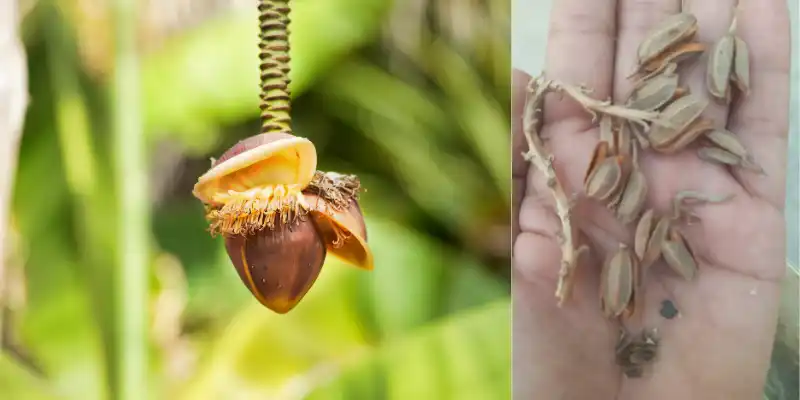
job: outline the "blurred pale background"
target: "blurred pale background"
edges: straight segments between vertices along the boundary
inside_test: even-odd
[[[236,141],[258,132],[258,58],[256,1],[158,0],[139,2],[140,21],[122,34],[139,38],[142,100],[112,97],[111,71],[122,66],[122,82],[134,82],[136,66],[124,55],[114,58],[114,29],[131,18],[110,14],[108,7],[124,1],[24,0],[23,36],[29,64],[31,102],[24,129],[13,197],[11,258],[7,281],[14,295],[4,308],[4,351],[0,357],[0,399],[114,399],[128,383],[119,379],[119,368],[149,373],[149,386],[136,386],[123,398],[184,399],[502,399],[510,397],[509,194],[510,3],[502,0],[474,1],[294,0],[291,28],[295,130],[316,143],[320,169],[359,174],[367,191],[361,197],[376,265],[373,273],[357,270],[329,257],[318,282],[290,315],[277,316],[259,305],[240,282],[219,240],[208,237],[201,203],[191,196],[192,185],[216,157]],[[122,292],[111,277],[120,273],[116,186],[145,171],[150,200],[142,205],[153,218],[132,221],[143,226],[138,242],[149,251],[149,292]],[[144,137],[121,137],[134,143],[144,140],[149,157],[141,166],[114,172],[115,161],[125,152],[112,146],[113,131],[136,132],[141,125]],[[113,321],[142,312],[147,301],[148,320],[141,330],[117,331]],[[148,342],[147,359],[131,350],[123,358],[119,343],[126,338],[133,343]],[[113,122],[112,107],[124,109],[123,119]]]
[[[787,181],[786,216],[788,237],[787,242],[788,275],[784,287],[784,296],[782,312],[782,329],[778,335],[793,345],[788,350],[784,347],[776,347],[776,352],[792,351],[797,354],[798,328],[798,258],[800,254],[800,240],[798,229],[800,229],[800,197],[798,190],[800,179],[800,111],[800,65],[800,42],[798,42],[798,1],[788,0],[792,23],[792,31],[793,45],[791,107],[795,111],[791,113],[790,142]],[[548,28],[548,21],[552,6],[553,0],[514,0],[512,6],[512,66],[535,76],[541,72],[544,61]],[[788,362],[789,366],[785,368],[781,354],[774,355],[772,377],[778,381],[781,375],[786,376],[790,384],[782,392],[777,388],[768,393],[771,399],[794,399],[798,397],[797,380],[798,372],[796,355]]]

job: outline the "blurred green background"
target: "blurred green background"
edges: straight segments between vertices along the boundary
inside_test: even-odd
[[[253,299],[230,265],[221,240],[208,236],[201,203],[190,195],[194,182],[227,147],[259,130],[256,1],[156,0],[137,2],[139,16],[126,28],[124,16],[111,13],[112,0],[22,0],[22,34],[28,56],[30,102],[16,171],[10,238],[12,255],[5,271],[10,295],[3,307],[3,352],[0,356],[0,399],[120,399],[119,367],[147,368],[150,384],[129,398],[184,399],[499,399],[510,397],[509,192],[510,2],[505,0],[420,0],[395,3],[385,0],[294,0],[291,29],[295,131],[316,143],[320,169],[358,174],[367,190],[361,198],[376,266],[373,272],[356,270],[329,257],[318,282],[290,315],[274,315]],[[139,295],[119,291],[120,226],[119,190],[146,168],[147,201],[140,248],[147,253],[149,291]],[[143,137],[123,138],[133,145],[143,139],[148,159],[119,171],[115,166],[125,147],[115,146],[114,131],[137,132],[136,124],[143,126]],[[136,79],[125,53],[137,51],[142,102],[113,96],[115,67],[124,79]],[[148,319],[141,332],[115,329],[120,314],[145,311]],[[148,341],[147,358],[121,359],[121,340]],[[137,37],[138,49],[115,48],[119,32]],[[115,106],[124,112],[114,119]]]

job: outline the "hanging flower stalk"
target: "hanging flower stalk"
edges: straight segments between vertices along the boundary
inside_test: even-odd
[[[373,269],[373,258],[366,241],[366,228],[358,201],[360,182],[356,176],[316,170],[317,157],[315,147],[310,140],[295,135],[291,125],[290,62],[288,32],[290,9],[289,0],[262,0],[258,3],[261,93],[261,133],[241,141],[222,154],[198,180],[192,193],[205,204],[211,235],[223,235],[228,254],[242,281],[260,303],[277,313],[286,313],[295,307],[317,279],[328,252],[348,263],[366,270]]]
[[[261,109],[262,133],[281,133],[292,134],[290,111],[291,111],[291,95],[289,87],[290,57],[289,53],[290,45],[288,38],[289,15],[290,9],[289,0],[276,0],[270,1],[260,0],[258,5],[259,15],[260,78],[261,82]]]

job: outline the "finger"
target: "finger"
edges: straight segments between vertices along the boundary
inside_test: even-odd
[[[691,93],[695,96],[709,100],[709,105],[703,113],[704,117],[712,119],[716,126],[726,127],[728,112],[728,106],[717,102],[710,97],[706,85],[706,76],[709,52],[712,46],[717,41],[729,30],[734,12],[734,8],[738,0],[684,0],[682,11],[693,14],[697,19],[699,27],[696,39],[710,47],[696,61],[686,65],[681,70],[681,74],[685,83],[689,88]]]
[[[561,0],[554,3],[552,10],[546,57],[545,72],[548,78],[555,79],[568,84],[583,84],[594,89],[593,97],[604,99],[610,97],[614,64],[615,16],[616,0]],[[589,119],[588,115],[579,104],[565,98],[560,99],[556,96],[550,95],[545,99],[544,124],[575,117]]]
[[[512,119],[512,224],[512,240],[516,239],[519,232],[519,207],[525,192],[525,183],[529,164],[524,160],[522,155],[527,149],[526,142],[522,130],[522,116],[526,95],[526,89],[530,76],[523,72],[515,69],[512,76],[512,109],[511,113]]]
[[[514,256],[512,262],[514,269],[528,282],[541,286],[541,291],[547,291],[548,302],[555,304],[556,302],[553,296],[556,286],[561,258],[560,251],[555,237],[541,231],[533,232],[522,230],[514,244]],[[533,214],[543,214],[534,216],[533,219],[548,219],[547,212],[544,208],[532,209],[528,202],[524,202],[520,211],[527,218],[531,218]],[[552,231],[556,230],[557,224],[553,221],[548,221],[548,225],[552,224]]]
[[[572,85],[585,85],[593,90],[591,96],[600,99],[610,99],[613,79],[616,32],[616,1],[610,0],[585,1],[581,0],[563,0],[553,3],[545,67],[546,77]],[[596,132],[592,130],[591,116],[576,101],[550,93],[545,99],[543,137],[547,138],[547,144],[554,158],[553,164],[559,176],[560,183],[568,196],[580,192],[585,171],[597,140]],[[539,193],[549,193],[545,179],[540,173],[528,177],[528,193],[534,186]],[[607,211],[603,218],[612,219]]]
[[[558,228],[557,218],[541,203],[528,196],[521,210],[523,224],[527,225],[516,241],[513,260],[512,296],[513,300],[513,368],[516,379],[514,385],[515,398],[538,398],[534,393],[558,393],[567,398],[611,398],[618,389],[616,385],[616,369],[607,367],[611,355],[609,349],[617,335],[598,310],[597,298],[598,272],[592,268],[585,268],[596,262],[590,254],[579,267],[569,306],[559,308],[554,296],[561,256],[557,241],[553,234]],[[580,379],[580,384],[564,387],[563,382],[588,369],[598,372],[585,379]],[[536,227],[536,233],[528,231],[530,227]]]
[[[614,85],[613,96],[615,102],[621,103],[626,99],[635,82],[628,77],[637,65],[638,59],[637,55],[638,47],[642,42],[650,29],[667,17],[680,12],[681,0],[621,0],[619,4],[617,33],[618,37],[615,59]]]
[[[751,192],[779,208],[783,207],[785,191],[786,156],[789,127],[790,43],[790,24],[786,2],[782,0],[756,1],[741,2],[741,9],[737,15],[737,35],[747,43],[750,52],[751,84],[750,95],[739,100],[729,121],[728,128],[738,135],[765,171],[766,176],[737,171],[739,179]]]

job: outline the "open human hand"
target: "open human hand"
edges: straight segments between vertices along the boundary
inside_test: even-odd
[[[553,201],[543,175],[520,156],[527,148],[522,133],[522,112],[529,76],[515,70],[513,115],[515,196],[513,274],[513,366],[515,399],[750,399],[761,398],[778,316],[780,283],[785,271],[785,226],[783,214],[788,126],[790,39],[786,0],[742,1],[737,12],[737,32],[750,47],[751,93],[726,107],[712,102],[703,114],[738,135],[766,174],[731,170],[699,160],[693,150],[667,156],[647,151],[640,152],[640,164],[649,184],[647,206],[665,213],[677,192],[690,189],[713,196],[734,195],[729,201],[692,207],[697,223],[679,225],[698,261],[697,280],[686,282],[659,262],[652,267],[646,282],[640,320],[645,328],[657,328],[661,337],[658,360],[641,379],[626,379],[614,362],[614,347],[619,337],[619,327],[603,316],[598,296],[601,264],[619,242],[632,243],[633,227],[620,224],[605,206],[581,197],[573,208],[573,220],[591,251],[578,265],[571,298],[559,309],[554,294],[562,255],[556,237],[561,225],[553,212]],[[636,48],[650,27],[672,13],[691,12],[699,21],[698,40],[710,45],[728,30],[737,0],[682,1],[678,0],[635,1],[631,0],[560,0],[553,4],[545,70],[547,78],[590,87],[594,98],[623,101],[634,84],[627,78],[636,63]],[[554,157],[554,164],[567,193],[579,193],[592,151],[598,139],[598,129],[584,109],[571,99],[551,94],[545,98],[541,136]],[[680,68],[682,82],[694,95],[708,97],[705,85],[705,56]],[[679,317],[667,320],[658,313],[661,301],[670,299],[680,311]]]

